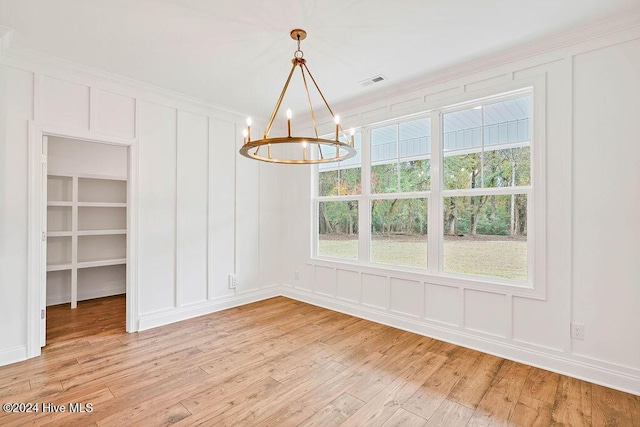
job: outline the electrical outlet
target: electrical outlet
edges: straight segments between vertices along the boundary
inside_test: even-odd
[[[230,274],[228,277],[228,285],[229,289],[236,289],[237,287],[237,276],[234,274]]]
[[[300,280],[300,272],[298,271],[294,271],[293,277],[294,275],[294,280]]]
[[[584,340],[585,336],[584,325],[579,323],[571,323],[571,338],[580,340]]]

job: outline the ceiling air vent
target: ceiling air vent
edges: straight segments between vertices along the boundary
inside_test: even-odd
[[[374,84],[377,83],[388,80],[388,78],[382,75],[377,75],[359,82],[360,86],[366,87]]]

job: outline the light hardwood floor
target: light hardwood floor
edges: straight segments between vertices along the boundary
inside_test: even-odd
[[[549,425],[640,426],[640,397],[596,385],[321,308],[279,297],[131,335],[124,332],[124,297],[114,297],[80,303],[74,312],[64,305],[48,308],[48,343],[41,357],[0,368],[0,401],[65,404],[67,413],[0,414],[0,425],[162,425],[357,426],[406,426]],[[68,403],[93,403],[92,413],[68,413]]]

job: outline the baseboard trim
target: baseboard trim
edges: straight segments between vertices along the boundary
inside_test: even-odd
[[[266,299],[275,297],[281,295],[279,286],[271,288],[245,292],[179,307],[139,316],[138,331],[141,331],[204,315],[234,307],[260,301]]]
[[[27,359],[27,345],[17,346],[0,351],[0,366],[8,365],[14,363],[22,361]]]
[[[536,367],[640,396],[640,375],[618,370],[613,367],[599,366],[581,356],[579,361],[563,355],[552,354],[536,349],[520,347],[513,344],[467,333],[463,331],[430,323],[420,319],[410,319],[388,312],[362,306],[358,304],[318,295],[311,292],[286,286],[273,286],[268,288],[245,292],[140,316],[138,324],[138,331],[145,330],[235,307],[279,296],[282,296],[411,332],[430,337]],[[0,367],[27,359],[27,346],[17,346],[0,351]]]
[[[445,327],[441,327],[416,319],[409,319],[390,313],[363,307],[356,304],[321,296],[310,292],[284,286],[281,289],[282,296],[386,325],[440,340],[536,367],[640,396],[640,376],[633,375],[582,361],[573,360],[566,357],[546,353],[529,348],[522,348],[512,344],[473,335],[460,330],[455,330]]]

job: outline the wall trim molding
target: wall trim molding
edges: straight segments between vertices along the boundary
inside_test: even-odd
[[[440,97],[468,91],[463,81],[482,82],[500,76],[508,80],[512,78],[514,74],[508,69],[515,64],[522,70],[550,63],[607,46],[632,40],[640,37],[640,8],[634,8],[625,13],[614,16],[562,32],[554,34],[496,52],[484,54],[475,58],[426,73],[411,80],[391,85],[335,104],[334,110],[341,111],[345,122],[355,126],[364,123],[372,123],[377,120],[369,116],[377,117],[390,112],[389,105],[407,103],[406,108],[421,111],[429,110],[427,104],[419,100],[436,95]],[[320,132],[331,131],[334,120],[327,114],[323,113],[316,117]]]
[[[537,60],[541,55],[553,54],[556,59],[594,49],[589,42],[609,37],[625,38],[623,34],[640,28],[640,8],[631,8],[626,12],[544,37],[490,54],[486,54],[468,61],[448,66],[406,82],[388,87],[370,94],[358,96],[340,103],[335,106],[346,113],[365,105],[373,104],[382,100],[397,99],[404,99],[407,95],[422,91],[434,86],[488,70],[531,59]],[[240,119],[248,114],[229,107],[141,81],[28,48],[11,45],[12,28],[0,26],[0,53],[5,63],[15,66],[25,66],[29,70],[42,72],[53,77],[65,74],[67,80],[71,74],[74,82],[79,82],[79,78],[115,84],[137,92],[141,90],[155,93],[173,100],[177,100],[206,111],[215,111],[221,113],[223,117]],[[115,94],[121,91],[113,90]],[[320,116],[321,121],[326,117]]]
[[[204,115],[234,123],[243,120],[248,114],[206,100],[193,97],[148,83],[105,71],[79,63],[27,48],[12,46],[8,49],[2,49],[0,44],[0,63],[15,68],[24,70],[49,77],[87,86],[92,88],[106,91],[178,109]]]
[[[281,296],[425,336],[561,374],[636,395],[640,395],[640,370],[582,357],[568,358],[560,353],[554,354],[548,349],[531,344],[520,346],[486,336],[481,336],[420,319],[410,318],[380,309],[343,300],[338,300],[284,284],[285,285],[272,285],[266,288],[239,293],[235,295],[221,297],[184,306],[141,315],[138,324],[138,332],[201,316],[239,306]],[[18,346],[0,352],[0,367],[27,359],[27,346]]]
[[[553,354],[542,348],[538,349],[519,346],[485,336],[479,336],[459,330],[433,324],[413,318],[406,318],[393,313],[319,295],[286,285],[281,286],[282,296],[368,320],[414,333],[454,344],[561,374],[636,395],[640,395],[640,371],[632,372],[626,366],[619,369],[614,365],[609,363],[598,363],[594,360],[586,360],[582,358],[575,360],[559,354]]]
[[[128,167],[127,204],[127,242],[128,252],[127,256],[126,309],[126,331],[135,332],[139,316],[138,309],[138,300],[139,284],[137,274],[137,213],[138,209],[137,188],[137,140],[103,135],[74,129],[43,125],[31,120],[28,124],[28,198],[28,240],[27,327],[28,357],[35,357],[41,355],[41,347],[45,345],[45,337],[46,331],[40,313],[50,304],[46,294],[46,269],[43,263],[42,252],[46,245],[41,239],[43,223],[42,218],[47,212],[42,200],[44,180],[42,165],[42,141],[44,136],[58,136],[92,142],[119,145],[127,148]]]
[[[229,296],[220,297],[209,300],[186,305],[180,307],[167,309],[152,313],[140,315],[138,325],[138,331],[141,331],[201,316],[223,310],[279,296],[281,295],[280,286],[275,286],[270,288],[244,292]]]
[[[4,62],[15,67],[23,68],[52,77],[75,82],[125,95],[147,100],[148,97],[141,96],[140,92],[154,93],[174,101],[171,106],[176,108],[174,104],[177,100],[181,105],[177,108],[189,110],[189,106],[195,107],[194,112],[219,112],[222,119],[226,118],[230,119],[246,117],[247,114],[229,107],[158,86],[110,72],[35,50],[14,45],[9,49],[0,49],[0,53]],[[121,90],[95,85],[99,82],[120,86]],[[9,28],[8,37],[14,31]],[[158,100],[156,102],[163,103]]]
[[[17,346],[0,351],[0,366],[8,365],[10,364],[19,362],[27,359],[27,348],[26,344],[21,346]]]

